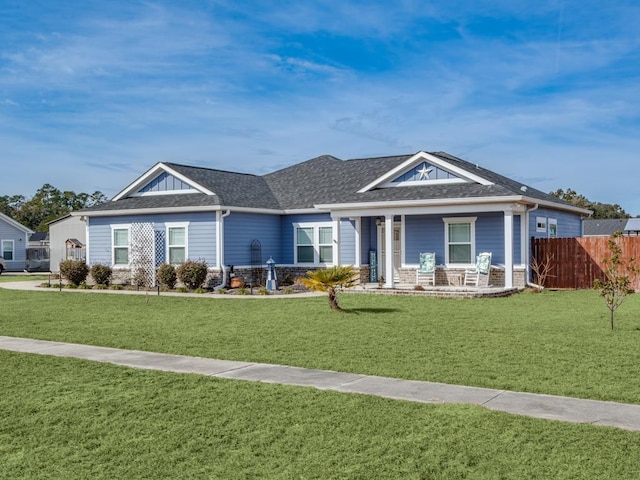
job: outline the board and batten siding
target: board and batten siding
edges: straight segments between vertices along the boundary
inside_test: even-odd
[[[164,232],[166,228],[165,224],[169,222],[188,222],[188,257],[192,260],[204,260],[210,268],[216,265],[216,213],[204,213],[168,214],[105,217],[89,217],[88,235],[89,257],[86,262],[91,265],[98,263],[112,265],[112,251],[111,226],[115,225],[139,223],[152,223],[156,231]],[[166,258],[166,251],[162,253],[159,257]]]
[[[280,215],[274,215],[232,212],[228,217],[224,218],[224,235],[225,239],[224,262],[227,265],[242,266],[246,267],[251,266],[251,243],[257,239],[261,245],[261,263],[263,267],[271,256],[277,265],[282,262],[282,251],[280,234],[281,230],[281,219]]]
[[[26,250],[28,242],[28,234],[12,225],[9,224],[0,219],[0,240],[9,240],[13,241],[14,250],[13,251],[13,260],[6,260],[7,270],[10,271],[23,271],[26,267]]]

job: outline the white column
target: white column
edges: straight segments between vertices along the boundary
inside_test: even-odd
[[[354,219],[355,235],[355,251],[354,268],[361,268],[361,226],[362,228],[361,221],[361,217],[357,217]]]
[[[521,248],[521,256],[520,263],[525,266],[525,270],[527,270],[528,260],[528,247],[529,243],[527,231],[527,223],[526,214],[522,213],[520,216],[520,226]]]
[[[384,286],[387,288],[393,288],[394,285],[393,280],[393,273],[394,241],[394,215],[385,215],[385,273],[386,277]]]
[[[332,227],[333,235],[333,263],[336,267],[341,265],[340,258],[340,217],[332,217],[333,223],[333,229]]]
[[[509,210],[504,212],[504,235],[505,243],[504,247],[505,263],[505,288],[513,288],[513,212]]]

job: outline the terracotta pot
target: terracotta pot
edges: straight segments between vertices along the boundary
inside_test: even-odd
[[[244,279],[241,277],[232,277],[230,280],[230,284],[231,288],[241,288],[245,286]]]

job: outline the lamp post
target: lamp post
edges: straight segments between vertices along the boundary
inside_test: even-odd
[[[266,289],[269,291],[273,291],[277,290],[277,279],[275,267],[275,262],[271,256],[266,263],[267,267],[267,276]]]

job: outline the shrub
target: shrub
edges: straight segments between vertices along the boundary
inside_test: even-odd
[[[293,287],[289,286],[285,288],[284,288],[282,292],[284,294],[290,295],[295,293],[295,289]]]
[[[113,271],[111,267],[106,265],[100,264],[93,264],[90,269],[90,274],[94,281],[98,285],[109,285],[111,280]]]
[[[199,294],[203,294],[207,292],[206,291],[204,288],[197,288],[195,291],[195,293]]]
[[[185,287],[179,287],[175,289],[177,290],[176,291],[180,293],[188,293],[189,290]]]
[[[113,290],[123,290],[124,288],[124,286],[120,284],[115,284],[111,286],[112,291]]]
[[[51,286],[48,282],[44,282],[40,284],[40,287],[43,288],[50,288]]]
[[[266,287],[260,287],[258,290],[258,294],[261,295],[268,295],[270,294],[269,289],[268,291]]]
[[[177,267],[176,271],[178,279],[189,289],[192,290],[201,287],[206,279],[208,271],[206,262],[202,261],[194,261],[188,260]]]
[[[216,291],[218,292],[216,293],[221,294],[227,294],[228,292],[228,290],[224,288],[222,288]]]
[[[60,263],[60,270],[61,276],[65,278],[72,284],[77,286],[85,281],[89,273],[89,269],[87,265],[82,261],[76,260],[65,260]]]
[[[177,282],[177,277],[176,270],[174,266],[170,264],[163,264],[158,268],[157,275],[157,282],[169,289],[174,289]]]
[[[92,289],[92,285],[90,285],[86,283],[81,283],[79,287],[82,289],[88,290],[86,289]]]
[[[236,294],[239,295],[246,295],[248,294],[248,290],[244,287],[243,287],[236,289]]]
[[[96,289],[101,290],[107,289],[108,288],[107,285],[103,285],[100,284],[96,285]]]

